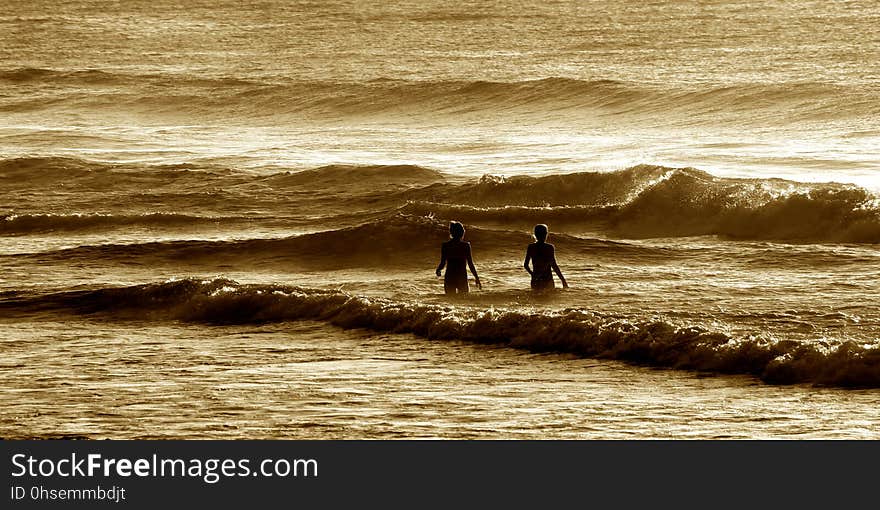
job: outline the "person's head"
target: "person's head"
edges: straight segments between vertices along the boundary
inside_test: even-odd
[[[534,227],[534,235],[537,241],[541,242],[545,242],[548,235],[548,229],[547,225],[543,224],[539,224]]]
[[[449,227],[450,237],[457,240],[461,240],[464,236],[465,232],[465,228],[460,222],[456,221],[451,221]]]

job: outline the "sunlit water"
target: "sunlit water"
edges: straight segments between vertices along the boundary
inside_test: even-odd
[[[358,331],[344,331],[311,322],[266,326],[207,328],[170,324],[80,322],[3,325],[17,340],[4,340],[3,382],[4,418],[2,429],[4,436],[120,438],[537,438],[876,438],[876,392],[768,386],[747,378],[701,377],[670,371],[634,368],[623,364],[449,342],[430,342],[404,335],[379,335]]]
[[[722,437],[877,438],[880,376],[880,215],[876,194],[880,187],[880,10],[874,2],[766,1],[756,2],[464,2],[268,2],[253,6],[234,2],[123,2],[13,3],[0,17],[0,437],[589,438]],[[464,299],[447,301],[433,272],[448,220],[463,220],[485,288]],[[540,299],[530,295],[522,260],[532,224],[547,222],[571,290]],[[636,347],[584,356],[597,342],[547,325],[546,318],[597,323]],[[307,310],[319,290],[354,300],[316,314]],[[472,322],[483,316],[517,319],[502,334]],[[447,326],[473,339],[444,337]],[[740,344],[741,363],[725,349]]]

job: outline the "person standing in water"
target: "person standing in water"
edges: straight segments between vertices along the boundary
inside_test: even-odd
[[[470,243],[462,241],[466,230],[459,221],[452,221],[449,226],[450,240],[443,243],[441,247],[441,260],[436,270],[436,275],[441,277],[441,272],[446,265],[446,271],[444,281],[444,289],[446,294],[460,294],[469,292],[467,277],[467,268],[469,268],[474,277],[477,287],[482,289],[480,280],[473,262]]]
[[[562,274],[555,257],[555,248],[552,244],[546,243],[549,228],[544,224],[539,224],[534,227],[534,235],[536,242],[529,245],[524,262],[524,268],[531,276],[531,287],[533,291],[545,291],[555,287],[551,270],[559,277],[564,289],[569,287]],[[528,267],[531,261],[532,267]]]

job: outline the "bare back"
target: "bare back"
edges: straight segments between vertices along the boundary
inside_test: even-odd
[[[446,274],[450,276],[466,275],[467,269],[467,263],[471,252],[470,243],[452,239],[442,244],[442,255],[445,259],[447,264]]]
[[[537,242],[529,245],[527,249],[527,256],[531,259],[532,267],[532,280],[537,281],[552,280],[552,272],[553,268],[556,263],[555,254],[555,248],[552,244]]]

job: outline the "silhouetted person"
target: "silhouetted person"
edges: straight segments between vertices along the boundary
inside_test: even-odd
[[[469,291],[467,277],[467,268],[469,268],[474,277],[476,286],[481,289],[481,283],[472,259],[470,243],[462,241],[465,231],[463,225],[456,221],[451,221],[449,229],[451,239],[441,245],[441,260],[436,270],[437,277],[441,275],[442,270],[446,265],[446,271],[444,281],[445,294],[467,293]]]
[[[534,235],[537,241],[528,246],[526,256],[524,262],[524,267],[531,276],[531,288],[535,291],[543,291],[555,288],[552,271],[556,273],[565,289],[569,287],[556,261],[555,254],[555,248],[552,244],[546,243],[548,232],[548,225],[540,224],[534,227]],[[531,269],[529,266],[530,260],[532,264]]]

